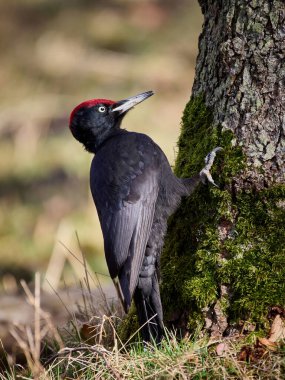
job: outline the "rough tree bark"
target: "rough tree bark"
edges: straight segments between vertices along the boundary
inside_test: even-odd
[[[186,329],[204,326],[213,337],[230,333],[233,328],[266,328],[268,324],[268,313],[273,306],[285,307],[285,125],[285,2],[280,0],[199,0],[204,17],[203,31],[200,37],[195,79],[191,98],[184,111],[181,134],[178,145],[179,149],[175,170],[177,175],[187,177],[202,167],[203,157],[207,151],[218,145],[222,146],[224,150],[217,162],[216,171],[213,175],[221,188],[201,187],[190,199],[186,200],[171,220],[161,263],[162,273],[162,291],[166,320]]]
[[[244,187],[244,181],[247,177],[250,184],[261,188],[274,182],[284,182],[284,170],[285,96],[285,1],[266,0],[241,1],[200,1],[200,4],[205,17],[203,32],[200,38],[200,52],[197,62],[195,82],[193,88],[193,96],[204,92],[207,105],[214,106],[214,121],[233,131],[236,136],[236,143],[244,147],[247,159],[247,170],[242,173],[242,187]],[[262,173],[257,169],[264,168]]]

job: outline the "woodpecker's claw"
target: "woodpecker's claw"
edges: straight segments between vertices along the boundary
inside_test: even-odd
[[[210,172],[204,168],[200,172],[201,179],[204,184],[206,183],[206,179],[207,180],[212,184],[217,187],[219,186],[214,182],[214,181],[212,177]]]
[[[206,179],[207,180],[212,184],[217,187],[219,186],[214,182],[214,181],[210,172],[210,170],[213,164],[216,153],[217,152],[223,149],[224,148],[218,147],[217,147],[210,152],[210,154],[209,152],[205,158],[205,166],[200,172],[200,176],[203,183],[206,183]]]

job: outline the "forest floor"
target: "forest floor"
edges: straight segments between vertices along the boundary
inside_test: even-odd
[[[30,318],[29,322],[25,326],[15,324],[10,327],[10,338],[14,340],[10,347],[10,352],[2,352],[2,364],[0,375],[0,380],[33,379],[51,380],[56,379],[142,379],[196,379],[240,379],[244,380],[263,379],[281,380],[285,378],[285,340],[276,341],[272,334],[276,335],[278,328],[272,328],[267,337],[254,333],[237,335],[226,338],[219,337],[211,339],[197,329],[196,333],[179,340],[174,332],[165,331],[165,337],[160,345],[144,344],[140,341],[138,330],[125,342],[121,342],[120,325],[123,313],[113,289],[108,289],[109,293],[104,293],[100,289],[94,292],[88,287],[88,280],[81,287],[81,292],[70,290],[69,294],[58,293],[57,296],[66,312],[62,317],[61,327],[56,326],[57,320],[53,319],[54,313],[48,306],[45,296],[41,295],[39,277],[36,276],[35,289],[31,290],[26,284],[22,283]],[[24,312],[23,304],[20,311]]]

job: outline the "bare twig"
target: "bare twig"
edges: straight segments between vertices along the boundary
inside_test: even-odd
[[[35,287],[34,308],[34,313],[35,317],[34,322],[34,355],[33,353],[35,363],[40,363],[40,358],[41,336],[40,315],[40,274],[37,272],[35,275]]]

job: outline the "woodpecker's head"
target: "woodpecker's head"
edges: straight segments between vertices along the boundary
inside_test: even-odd
[[[84,145],[85,149],[90,152],[95,153],[104,140],[119,130],[122,119],[130,109],[154,94],[153,91],[148,91],[132,97],[122,100],[116,102],[111,100],[103,99],[96,99],[85,101],[76,106],[71,113],[69,126],[72,133],[75,138]]]

